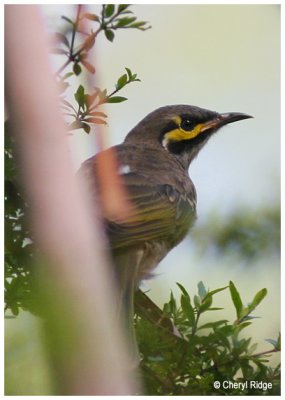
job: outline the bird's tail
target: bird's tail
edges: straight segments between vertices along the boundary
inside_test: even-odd
[[[137,275],[139,260],[136,251],[125,254],[116,254],[114,258],[117,280],[119,284],[118,317],[123,321],[131,354],[139,362],[139,351],[136,338],[134,326],[134,293],[137,287]]]

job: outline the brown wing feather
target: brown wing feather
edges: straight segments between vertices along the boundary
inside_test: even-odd
[[[130,173],[123,176],[126,185],[129,198],[134,206],[134,215],[127,220],[118,222],[112,221],[106,221],[107,230],[111,243],[113,249],[133,246],[143,242],[161,240],[166,241],[171,248],[183,239],[195,218],[195,211],[188,200],[186,195],[181,194],[169,185],[150,185],[147,179],[134,173]]]

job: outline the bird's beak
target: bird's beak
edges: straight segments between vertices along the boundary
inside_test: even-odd
[[[241,120],[250,118],[254,118],[253,117],[247,114],[241,113],[231,112],[233,113],[227,113],[219,114],[216,118],[205,123],[203,125],[201,132],[203,132],[210,129],[217,129],[229,123],[235,122]]]

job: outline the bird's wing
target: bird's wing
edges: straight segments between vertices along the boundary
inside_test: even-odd
[[[195,205],[191,203],[187,196],[180,193],[171,186],[167,184],[152,184],[147,178],[132,172],[122,176],[126,186],[129,199],[134,207],[134,211],[128,219],[117,221],[106,221],[108,235],[111,242],[111,248],[116,249],[133,246],[146,241],[161,240],[168,242],[171,247],[178,243],[186,234],[195,218]]]

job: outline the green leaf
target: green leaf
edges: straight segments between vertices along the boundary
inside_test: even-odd
[[[230,281],[229,284],[230,292],[232,300],[236,310],[237,318],[240,319],[242,313],[243,307],[243,306],[240,295],[232,281]]]
[[[129,5],[127,4],[119,4],[118,8],[118,12],[120,13],[129,7]]]
[[[113,4],[109,4],[105,6],[104,11],[104,16],[107,18],[111,17],[114,13],[115,9],[115,5]]]
[[[251,345],[247,351],[248,354],[250,355],[257,349],[258,345],[257,343],[253,343],[255,344]]]
[[[213,295],[219,292],[223,291],[229,287],[230,286],[226,286],[224,287],[218,288],[214,290],[208,292],[207,295]]]
[[[85,91],[83,86],[81,85],[80,85],[77,90],[75,94],[74,95],[75,99],[77,102],[79,106],[83,108],[85,103]]]
[[[197,329],[199,330],[213,328],[215,328],[221,325],[224,325],[228,323],[228,320],[220,320],[218,321],[206,323],[202,325]]]
[[[194,303],[196,308],[200,308],[201,304],[200,297],[198,295],[194,295]]]
[[[209,309],[212,304],[212,296],[208,296],[204,298],[200,306],[199,310],[200,312],[204,312]]]
[[[111,97],[107,99],[107,103],[119,103],[127,100],[127,98],[119,96],[115,96]]]
[[[108,29],[104,30],[105,35],[108,40],[112,42],[113,42],[114,36],[115,36],[113,31]]]
[[[236,333],[237,332],[239,332],[248,326],[249,326],[253,323],[251,322],[243,322],[240,324],[235,326]]]
[[[190,325],[193,326],[195,322],[195,315],[193,307],[192,307],[189,295],[185,296],[186,295],[182,294],[181,299],[181,306],[183,311],[185,315],[189,321]]]
[[[69,23],[73,26],[75,25],[73,21],[65,16],[61,16],[61,18],[65,20],[65,21]]]
[[[80,75],[81,71],[82,70],[80,65],[78,63],[74,63],[73,66],[73,71],[76,76]]]
[[[177,310],[176,301],[174,297],[173,292],[171,291],[169,304],[169,308],[170,312],[172,315],[176,313]]]
[[[91,129],[90,125],[86,124],[87,123],[82,122],[82,127],[84,131],[88,134],[89,134]]]
[[[250,312],[258,306],[265,297],[267,294],[267,290],[265,287],[258,292],[257,293],[254,298],[249,307],[250,308]]]
[[[133,77],[133,75],[130,69],[126,67],[125,66],[126,73],[127,71],[128,79],[131,81]]]
[[[200,281],[197,286],[198,286],[198,292],[199,296],[201,299],[202,300],[204,299],[207,294],[207,291],[202,281]]]
[[[115,26],[117,28],[125,27],[126,26],[130,24],[136,20],[136,17],[123,17],[125,18],[121,18],[116,21],[118,21]]]
[[[128,26],[131,28],[135,28],[143,30],[146,30],[150,28],[150,26],[146,27],[144,26],[148,23],[144,21],[139,21],[134,23],[133,23],[130,25]]]
[[[16,316],[19,314],[19,309],[18,305],[14,303],[13,305],[12,303],[10,308],[13,315]],[[13,281],[17,283],[17,281],[15,280]]]
[[[176,284],[184,295],[186,296],[190,296],[189,295],[186,290],[180,283],[176,282]]]
[[[116,89],[119,90],[125,86],[127,84],[128,80],[127,74],[125,74],[121,76],[118,80],[116,84]]]
[[[277,339],[276,350],[281,350],[281,336],[280,332]]]

